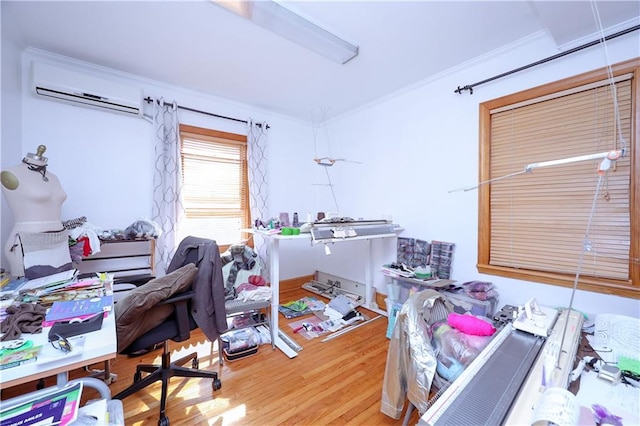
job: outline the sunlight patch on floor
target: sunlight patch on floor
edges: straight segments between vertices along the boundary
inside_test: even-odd
[[[180,344],[172,345],[171,350],[171,358],[176,360],[195,352],[197,353],[200,360],[200,368],[207,367],[214,367],[218,365],[218,348],[217,341],[213,343],[206,341],[195,343],[195,345],[190,343],[188,346]],[[186,366],[191,367],[188,363]]]
[[[207,413],[207,424],[212,425],[221,426],[237,424],[243,420],[246,416],[246,408],[245,403],[234,407],[230,407],[231,403],[229,398],[216,398],[191,405],[187,411],[187,417],[195,418],[203,413]]]
[[[240,424],[241,420],[245,418],[246,414],[246,407],[244,403],[235,407],[225,411],[219,414],[208,419],[208,425],[225,426],[229,426],[235,424]]]

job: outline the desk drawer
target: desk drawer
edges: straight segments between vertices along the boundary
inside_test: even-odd
[[[102,243],[100,252],[85,258],[75,266],[78,270],[80,274],[90,274],[100,272],[108,272],[113,273],[116,278],[125,276],[138,275],[148,275],[155,276],[154,265],[155,240],[125,240],[123,241],[111,241]]]

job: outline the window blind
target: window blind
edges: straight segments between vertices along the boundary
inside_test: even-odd
[[[183,179],[183,199],[186,215],[184,227],[189,234],[214,238],[221,246],[238,242],[242,239],[240,230],[249,228],[249,201],[247,171],[247,151],[246,136],[232,134],[205,129],[201,129],[182,125],[181,130],[182,144],[181,148]]]
[[[619,280],[629,280],[630,224],[630,195],[631,161],[628,155],[618,161],[602,180],[587,241],[584,240],[598,181],[597,168],[601,160],[587,161],[537,169],[510,179],[494,182],[490,189],[490,265],[512,268],[575,275],[581,253],[585,249],[581,275]],[[611,84],[606,81],[566,92],[491,112],[490,177],[495,178],[523,170],[527,164],[603,152],[620,148],[619,130],[630,148],[632,105],[631,74],[615,82],[620,126],[618,130]]]

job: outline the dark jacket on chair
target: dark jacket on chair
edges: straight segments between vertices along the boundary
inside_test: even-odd
[[[222,263],[217,243],[213,240],[189,236],[182,240],[175,253],[167,270],[167,274],[189,263],[195,263],[198,268],[198,272],[192,286],[195,296],[192,301],[191,310],[192,315],[198,326],[210,341],[215,341],[221,332],[225,331],[227,327],[225,304],[225,290],[222,273]]]

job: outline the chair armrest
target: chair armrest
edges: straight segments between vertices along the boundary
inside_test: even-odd
[[[190,338],[191,324],[191,318],[189,310],[190,308],[189,303],[193,298],[195,294],[193,291],[189,290],[181,293],[176,294],[161,302],[158,304],[173,304],[175,309],[174,313],[178,330],[178,336],[171,339],[178,342],[186,340]]]
[[[193,299],[193,298],[195,294],[191,289],[187,291],[175,294],[164,300],[158,303],[161,304],[176,304],[183,301],[187,301]]]

